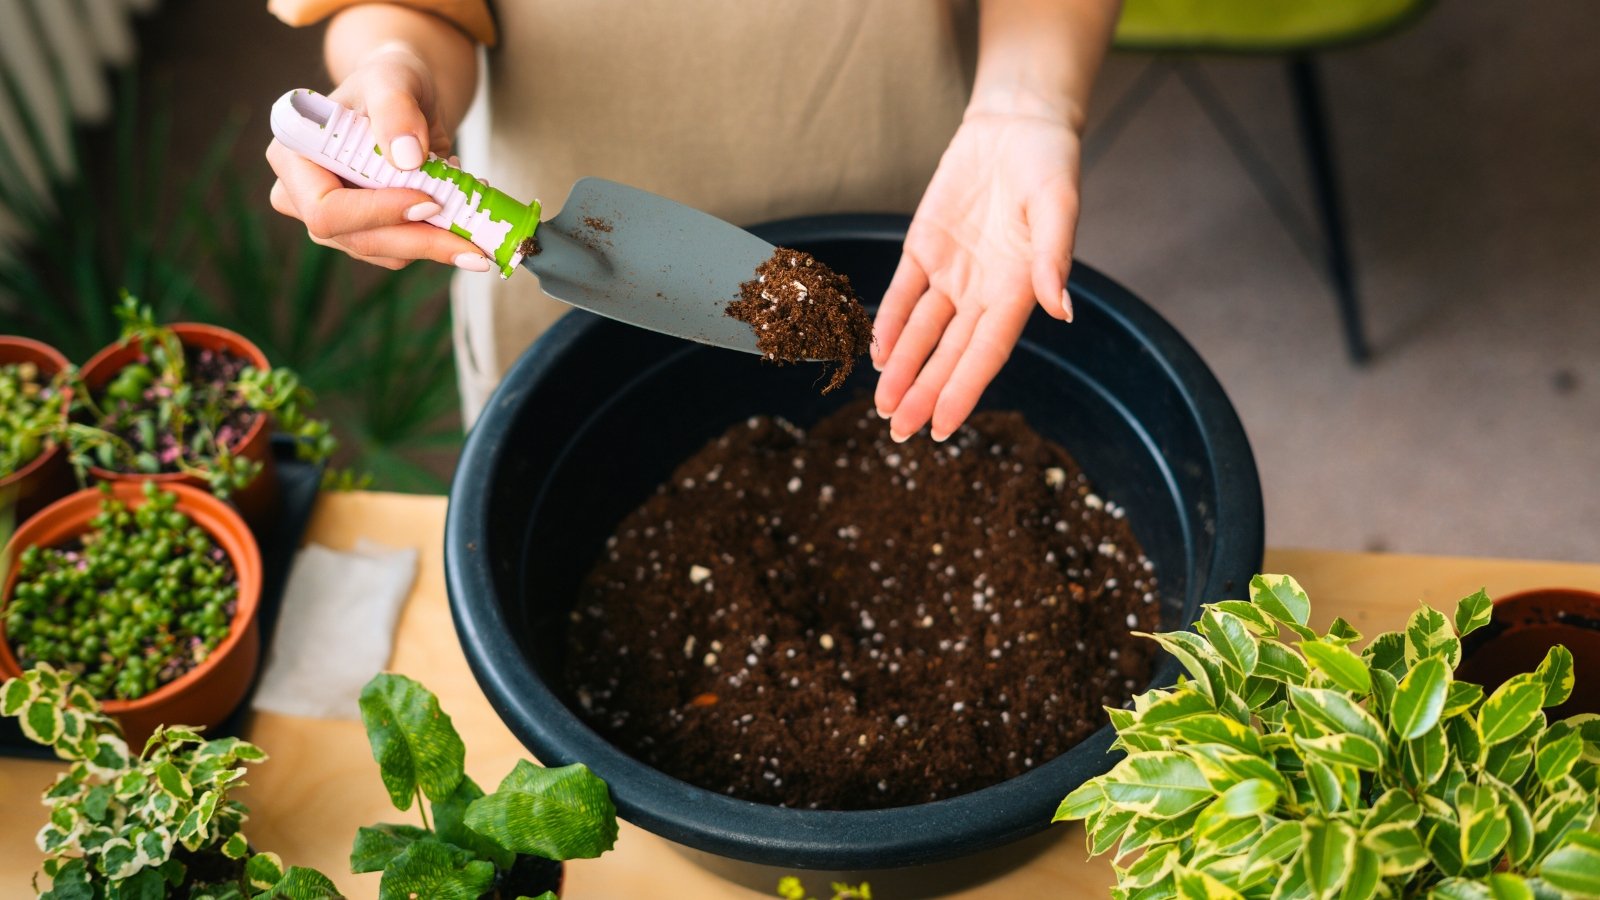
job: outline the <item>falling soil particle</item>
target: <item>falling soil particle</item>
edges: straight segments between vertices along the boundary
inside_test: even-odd
[[[779,418],[755,417],[706,445],[621,524],[583,586],[571,620],[565,678],[571,705],[608,739],[650,766],[704,788],[758,802],[805,808],[854,809],[900,806],[958,795],[1009,779],[1047,762],[1107,723],[1103,707],[1121,707],[1150,680],[1153,644],[1129,634],[1161,625],[1156,580],[1119,506],[1098,496],[1066,451],[1035,433],[1017,413],[982,412],[943,444],[919,440],[897,445],[867,404],[857,402],[805,432]]]
[[[539,255],[542,249],[536,236],[532,235],[522,240],[517,247],[517,252],[525,257],[531,257]]]
[[[808,254],[781,247],[754,271],[757,277],[740,285],[740,298],[728,305],[727,315],[751,325],[757,337],[757,346],[767,360],[780,363],[808,360],[824,360],[838,362],[821,393],[826,394],[840,387],[852,372],[857,358],[871,350],[872,328],[870,316],[855,295],[847,276],[834,272]]]

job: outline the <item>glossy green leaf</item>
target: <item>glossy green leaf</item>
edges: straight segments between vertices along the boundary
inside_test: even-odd
[[[536,855],[555,860],[596,857],[613,847],[618,833],[615,811],[606,784],[581,763],[548,770],[523,760],[507,775],[495,792],[469,804],[464,820],[467,827],[514,853]]]
[[[1569,774],[1582,754],[1583,744],[1581,734],[1575,731],[1569,731],[1561,736],[1549,740],[1548,732],[1536,751],[1535,768],[1539,779],[1547,785],[1554,785]]]
[[[1405,655],[1407,663],[1414,665],[1420,660],[1433,656],[1443,658],[1448,668],[1452,670],[1459,664],[1461,651],[1460,642],[1443,614],[1424,605],[1412,614],[1405,631]]]
[[[1406,656],[1406,643],[1404,635],[1399,632],[1384,632],[1374,637],[1362,651],[1362,658],[1367,662],[1370,669],[1387,671],[1397,679],[1404,677],[1408,667]]]
[[[349,859],[350,872],[358,874],[381,871],[416,841],[429,838],[432,834],[425,829],[415,826],[399,824],[380,824],[375,826],[359,827]]]
[[[1493,745],[1513,738],[1540,718],[1545,692],[1544,685],[1533,676],[1525,674],[1513,677],[1491,694],[1480,709],[1478,717],[1479,732],[1485,745]]]
[[[1370,694],[1372,687],[1370,672],[1362,660],[1345,646],[1319,641],[1302,641],[1299,646],[1307,661],[1340,688],[1362,695]]]
[[[379,887],[379,900],[476,900],[493,886],[496,869],[491,862],[470,859],[470,855],[432,839],[413,842],[385,868]]]
[[[1248,779],[1233,786],[1219,796],[1211,807],[1222,817],[1235,818],[1260,815],[1271,811],[1279,796],[1277,789],[1264,779]]]
[[[1454,615],[1454,627],[1459,638],[1488,624],[1492,618],[1493,604],[1485,590],[1481,590],[1460,600],[1457,605]]]
[[[1098,780],[1090,780],[1071,792],[1061,802],[1052,820],[1053,822],[1070,821],[1085,819],[1105,808],[1107,800]]]
[[[1279,626],[1276,620],[1269,616],[1258,606],[1247,601],[1237,600],[1227,600],[1209,604],[1212,609],[1239,617],[1256,635],[1270,637],[1278,633]]]
[[[1541,878],[1556,888],[1579,897],[1600,897],[1600,834],[1576,831],[1567,835],[1565,841],[1554,849],[1540,864],[1538,872]]]
[[[1435,783],[1444,775],[1450,759],[1448,742],[1442,728],[1437,726],[1418,737],[1404,742],[1402,746],[1402,767],[1407,783],[1416,787],[1426,787]]]
[[[1269,828],[1258,842],[1253,845],[1247,857],[1246,866],[1247,872],[1264,866],[1276,866],[1286,864],[1300,849],[1305,841],[1305,831],[1303,823],[1299,821],[1281,821]]]
[[[1321,737],[1304,739],[1296,738],[1296,744],[1307,756],[1328,764],[1348,766],[1364,771],[1375,772],[1383,765],[1383,753],[1379,746],[1366,738],[1352,734],[1332,734]]]
[[[1276,640],[1269,638],[1258,639],[1258,659],[1254,675],[1290,684],[1304,685],[1309,676],[1309,669],[1304,659],[1290,647]]]
[[[1547,708],[1561,705],[1571,696],[1575,683],[1574,662],[1572,654],[1565,646],[1557,644],[1551,647],[1534,673],[1544,687],[1545,693],[1542,705]]]
[[[419,788],[429,799],[436,801],[450,796],[463,776],[465,748],[449,717],[441,710],[437,697],[417,682],[402,675],[378,674],[365,686],[360,696],[359,705],[373,754],[393,804],[400,810],[409,809]]]
[[[1214,713],[1208,713],[1164,724],[1155,729],[1155,733],[1176,739],[1182,744],[1221,744],[1260,757],[1264,752],[1259,736],[1255,731],[1231,718]]]
[[[1312,896],[1321,900],[1337,897],[1352,873],[1357,845],[1357,837],[1353,829],[1342,822],[1326,820],[1307,821],[1307,841],[1300,861]]]
[[[1285,624],[1305,626],[1309,620],[1310,600],[1296,580],[1289,576],[1261,574],[1254,577],[1250,585],[1250,600],[1267,613]]]
[[[1440,720],[1449,691],[1450,671],[1444,661],[1437,657],[1428,657],[1418,661],[1400,682],[1389,715],[1390,723],[1401,738],[1407,740],[1418,737],[1432,729]]]
[[[1461,845],[1460,854],[1464,864],[1469,868],[1490,862],[1498,856],[1510,837],[1511,825],[1500,808],[1498,793],[1492,787],[1464,784],[1458,790],[1456,796]]]
[[[1224,663],[1243,676],[1251,675],[1256,667],[1259,654],[1256,636],[1249,630],[1245,621],[1226,613],[1207,608],[1196,625],[1200,633],[1209,640],[1215,652]]]
[[[1161,881],[1171,874],[1180,861],[1181,854],[1175,845],[1163,845],[1151,849],[1128,867],[1118,882],[1121,887],[1142,888],[1149,887]]]
[[[1306,761],[1304,771],[1306,779],[1317,807],[1324,813],[1330,815],[1339,811],[1342,804],[1342,780],[1330,765],[1313,759]]]
[[[1375,851],[1358,843],[1355,848],[1352,868],[1344,886],[1338,894],[1340,900],[1369,900],[1376,896],[1382,878],[1381,859]]]
[[[1459,875],[1463,873],[1464,865],[1461,855],[1461,831],[1453,817],[1438,816],[1426,814],[1423,821],[1424,843],[1434,864],[1446,875]]]
[[[1139,726],[1149,726],[1182,719],[1192,716],[1215,713],[1216,709],[1215,703],[1207,696],[1198,690],[1184,688],[1171,691],[1156,699],[1136,718]]]
[[[1187,632],[1169,632],[1149,635],[1178,660],[1190,677],[1202,691],[1214,701],[1219,700],[1227,688],[1227,682],[1223,674],[1223,664],[1207,641],[1198,635]]]
[[[1089,852],[1093,855],[1101,855],[1112,849],[1121,838],[1136,817],[1135,813],[1130,810],[1118,810],[1108,809],[1093,819],[1092,827],[1087,827]]]
[[[1418,835],[1415,825],[1395,822],[1372,828],[1362,835],[1363,845],[1375,851],[1379,855],[1381,873],[1386,876],[1396,876],[1415,871],[1429,862],[1429,857]]]
[[[1440,718],[1448,719],[1469,712],[1483,699],[1484,694],[1482,686],[1468,682],[1451,681],[1443,709]]]
[[[1573,789],[1555,791],[1538,805],[1533,814],[1535,837],[1531,860],[1542,860],[1552,849],[1561,844],[1569,833],[1587,828],[1594,822],[1596,815],[1596,798]]]
[[[1495,873],[1480,880],[1457,877],[1447,879],[1434,886],[1427,895],[1429,900],[1536,900],[1536,895],[1529,884],[1518,875],[1507,873]]]
[[[268,891],[258,895],[252,900],[331,900],[342,897],[334,883],[323,874],[312,869],[292,865],[284,874],[281,880]]]
[[[1289,690],[1291,702],[1297,710],[1322,723],[1332,732],[1346,732],[1360,736],[1380,745],[1384,743],[1382,727],[1372,715],[1343,693],[1334,690],[1297,687],[1291,686]]]
[[[476,857],[493,861],[500,870],[508,870],[515,864],[515,854],[467,827],[464,820],[466,812],[471,803],[484,796],[484,791],[469,777],[464,776],[453,793],[443,800],[433,802],[433,829],[440,840],[472,852]]]
[[[1178,900],[1242,900],[1241,895],[1208,873],[1201,870],[1180,868],[1175,873],[1175,884]]]

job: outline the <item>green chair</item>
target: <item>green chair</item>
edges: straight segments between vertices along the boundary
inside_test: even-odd
[[[1117,49],[1154,54],[1149,64],[1103,119],[1084,151],[1085,169],[1106,151],[1148,97],[1169,77],[1177,77],[1236,156],[1280,220],[1309,258],[1326,270],[1338,304],[1347,350],[1353,363],[1364,363],[1369,355],[1332,151],[1328,117],[1314,54],[1319,51],[1382,37],[1413,21],[1427,9],[1430,0],[1126,0],[1115,38]],[[1192,58],[1200,54],[1267,55],[1284,57],[1318,222],[1308,228],[1283,182]]]

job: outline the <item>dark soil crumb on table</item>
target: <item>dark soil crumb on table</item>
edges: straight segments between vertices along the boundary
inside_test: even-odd
[[[805,808],[858,809],[908,805],[966,793],[1017,776],[1052,759],[1107,722],[1102,706],[1120,706],[1149,682],[1154,645],[1128,632],[1158,630],[1157,581],[1118,506],[1098,496],[1066,451],[1037,435],[1017,413],[979,412],[946,443],[890,441],[886,424],[860,401],[804,432],[782,419],[755,417],[708,444],[621,525],[583,586],[572,616],[566,677],[569,701],[592,726],[625,751],[670,775],[714,791],[760,802]]]
[[[584,216],[581,221],[584,225],[591,230],[605,233],[609,233],[613,231],[613,226],[606,219],[594,216]]]
[[[872,339],[872,319],[857,298],[847,276],[834,272],[807,253],[779,247],[773,256],[755,270],[756,278],[740,284],[740,298],[728,305],[727,315],[751,325],[757,336],[757,346],[767,360],[783,363],[805,360],[830,360],[838,363],[822,393],[826,394],[842,385],[853,370],[856,358],[869,352]]]

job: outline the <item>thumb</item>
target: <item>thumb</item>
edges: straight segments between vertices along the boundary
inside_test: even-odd
[[[1074,237],[1076,208],[1073,196],[1065,188],[1045,192],[1031,201],[1027,209],[1027,219],[1030,227],[1033,258],[1030,274],[1035,296],[1040,306],[1052,317],[1070,322],[1073,317],[1070,297],[1066,289],[1067,274],[1071,264],[1071,251]]]
[[[383,79],[368,89],[366,99],[366,111],[371,121],[375,137],[392,164],[403,170],[414,170],[424,162],[430,149],[429,139],[431,129],[417,97],[409,85],[403,84],[398,80]]]

